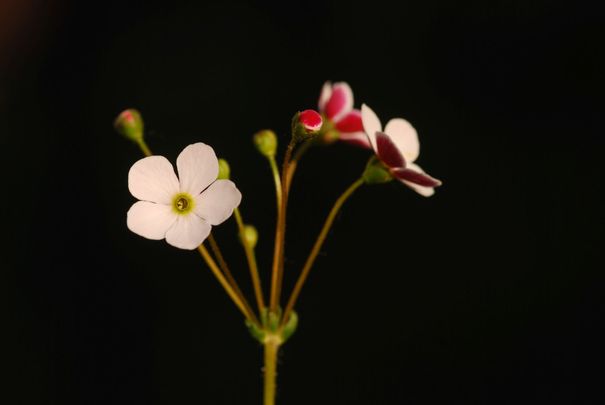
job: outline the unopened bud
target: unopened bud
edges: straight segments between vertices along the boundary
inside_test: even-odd
[[[321,116],[317,111],[311,110],[305,110],[294,115],[292,122],[292,135],[296,142],[304,140],[317,134],[321,128],[323,123],[323,120]]]
[[[365,183],[368,184],[380,184],[388,182],[394,179],[389,170],[379,159],[374,156],[369,161],[362,176]]]
[[[222,180],[230,179],[230,167],[228,163],[225,159],[219,158],[221,159],[218,159],[219,170],[217,179],[224,179]]]
[[[135,142],[139,142],[143,140],[144,124],[140,113],[135,109],[127,109],[120,113],[114,122],[114,126],[118,133]]]
[[[253,135],[253,141],[258,151],[266,157],[270,158],[275,156],[277,148],[277,136],[273,131],[269,130],[262,130]]]
[[[323,120],[321,116],[317,111],[309,109],[299,113],[299,120],[300,122],[308,133],[315,133],[317,132],[322,128]]]
[[[243,233],[240,233],[240,238],[242,243],[245,243],[253,249],[254,249],[257,243],[258,239],[258,233],[256,229],[253,225],[247,224],[245,225],[244,226]]]

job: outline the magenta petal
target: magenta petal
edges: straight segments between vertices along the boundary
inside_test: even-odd
[[[379,158],[388,166],[392,168],[399,169],[404,169],[406,164],[403,156],[389,136],[381,132],[376,132],[376,136],[377,148],[376,152]]]
[[[365,132],[341,132],[339,138],[340,141],[356,146],[361,147],[368,149],[372,149],[372,147],[369,139]]]
[[[352,91],[348,84],[344,82],[340,82],[333,85],[331,97],[325,106],[325,114],[330,120],[337,121],[345,114],[351,110],[353,106],[353,96]]]
[[[426,187],[436,187],[442,185],[441,181],[436,179],[425,173],[418,172],[408,168],[398,168],[391,171],[397,178],[401,180],[405,180],[418,185]]]
[[[364,132],[361,116],[361,111],[356,109],[351,111],[342,117],[335,125],[336,129],[337,129],[341,132]]]

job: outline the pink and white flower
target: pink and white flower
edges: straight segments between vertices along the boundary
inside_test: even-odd
[[[392,175],[399,180],[420,194],[427,197],[434,194],[434,188],[441,185],[440,181],[425,173],[423,169],[413,162],[419,157],[420,147],[417,132],[407,120],[400,118],[390,119],[383,131],[381,122],[372,109],[363,103],[361,111],[362,123],[372,148],[380,160],[389,168]]]
[[[326,118],[326,119],[339,133],[339,139],[345,142],[360,146],[367,148],[371,147],[363,128],[360,110],[353,108],[354,102],[353,93],[349,85],[345,82],[338,82],[333,84],[328,81],[323,85],[318,104],[319,110]]]
[[[140,200],[131,206],[127,214],[127,226],[133,232],[148,239],[157,240],[165,239],[170,245],[183,249],[196,249],[209,236],[212,225],[218,225],[231,216],[233,211],[241,203],[241,194],[231,180],[217,180],[219,166],[217,158],[212,148],[204,143],[196,143],[186,147],[178,156],[177,161],[178,178],[171,163],[164,156],[149,156],[138,161],[131,167],[128,177],[128,186],[132,195]]]

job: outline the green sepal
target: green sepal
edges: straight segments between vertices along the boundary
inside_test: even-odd
[[[266,333],[263,329],[258,327],[257,325],[252,322],[248,321],[250,320],[245,320],[246,325],[249,331],[249,332],[254,339],[258,341],[262,344],[265,341]]]
[[[296,312],[292,311],[289,317],[287,322],[284,326],[281,337],[282,338],[282,342],[286,342],[295,332],[297,328],[298,324],[298,316]]]
[[[368,162],[362,176],[365,184],[382,184],[391,181],[393,178],[387,166],[383,163],[374,155]]]

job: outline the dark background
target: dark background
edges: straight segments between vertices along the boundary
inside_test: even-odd
[[[242,212],[262,234],[257,253],[267,277],[275,208],[268,164],[254,151],[250,136],[260,128],[275,128],[284,147],[290,118],[295,111],[314,107],[324,80],[349,81],[359,106],[366,101],[385,120],[402,115],[417,127],[423,147],[419,163],[445,184],[428,200],[397,184],[362,188],[343,208],[299,302],[300,328],[281,354],[279,373],[279,404],[603,404],[603,274],[603,114],[596,106],[603,93],[603,15],[589,4],[557,5],[550,1],[386,2],[254,1],[241,2],[0,0],[0,120],[3,245],[2,268],[4,338],[2,364],[8,373],[0,402],[16,404],[259,404],[261,395],[261,349],[248,335],[240,317],[197,254],[141,238],[126,230],[125,213],[134,201],[127,189],[127,171],[141,153],[112,130],[112,120],[123,108],[136,107],[145,115],[149,147],[173,161],[185,145],[201,140],[231,162],[233,177],[244,196]],[[333,200],[360,174],[369,153],[344,145],[311,151],[296,176],[292,197],[285,281],[290,287]],[[243,255],[234,237],[235,225],[230,220],[215,231],[241,283],[249,286]]]

